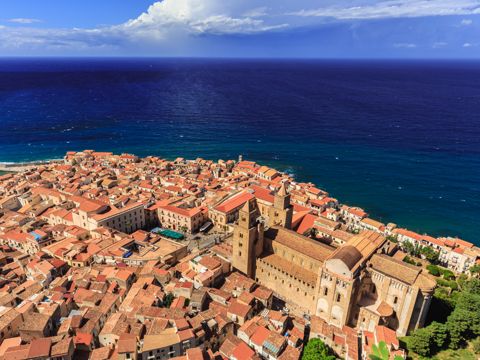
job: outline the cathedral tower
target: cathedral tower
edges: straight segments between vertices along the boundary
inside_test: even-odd
[[[270,209],[269,214],[270,226],[277,226],[279,225],[291,230],[293,212],[293,208],[290,203],[290,195],[287,190],[286,184],[282,183],[281,187],[277,192],[274,197],[274,203],[273,208]]]
[[[239,214],[238,223],[235,225],[233,237],[233,248],[232,263],[233,267],[250,277],[253,278],[255,274],[255,266],[256,258],[263,252],[263,224],[258,222],[259,213],[256,201],[255,199],[251,199],[240,209]]]

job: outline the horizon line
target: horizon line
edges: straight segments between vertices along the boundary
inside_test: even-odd
[[[230,56],[168,56],[146,55],[133,56],[127,55],[0,55],[0,60],[27,59],[145,59],[166,60],[170,59],[175,60],[181,59],[182,60],[296,60],[353,61],[440,61],[458,61],[475,62],[480,61],[480,57],[472,58],[448,57],[441,58],[427,57],[318,57],[270,56],[246,56],[242,57]]]

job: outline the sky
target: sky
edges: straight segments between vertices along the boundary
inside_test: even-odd
[[[397,58],[480,59],[480,0],[161,0],[2,0],[0,4],[0,56],[136,56],[233,57],[324,58]]]

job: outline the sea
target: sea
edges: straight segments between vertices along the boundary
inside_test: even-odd
[[[170,159],[177,158],[237,159],[240,154],[245,159],[272,166],[295,176],[298,181],[312,182],[343,203],[362,207],[375,219],[435,236],[457,236],[480,245],[480,62],[456,61],[384,61],[232,59],[84,58],[0,58],[0,162],[16,162],[60,158],[69,150],[95,149],[99,151],[128,152],[142,156],[155,155]]]

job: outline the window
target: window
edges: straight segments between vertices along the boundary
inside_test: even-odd
[[[324,289],[324,296],[328,295],[328,289],[326,286]]]
[[[398,297],[396,296],[395,295],[393,303],[396,304],[397,304],[398,300]]]
[[[340,302],[341,298],[341,294],[338,294],[337,292],[336,302]]]

